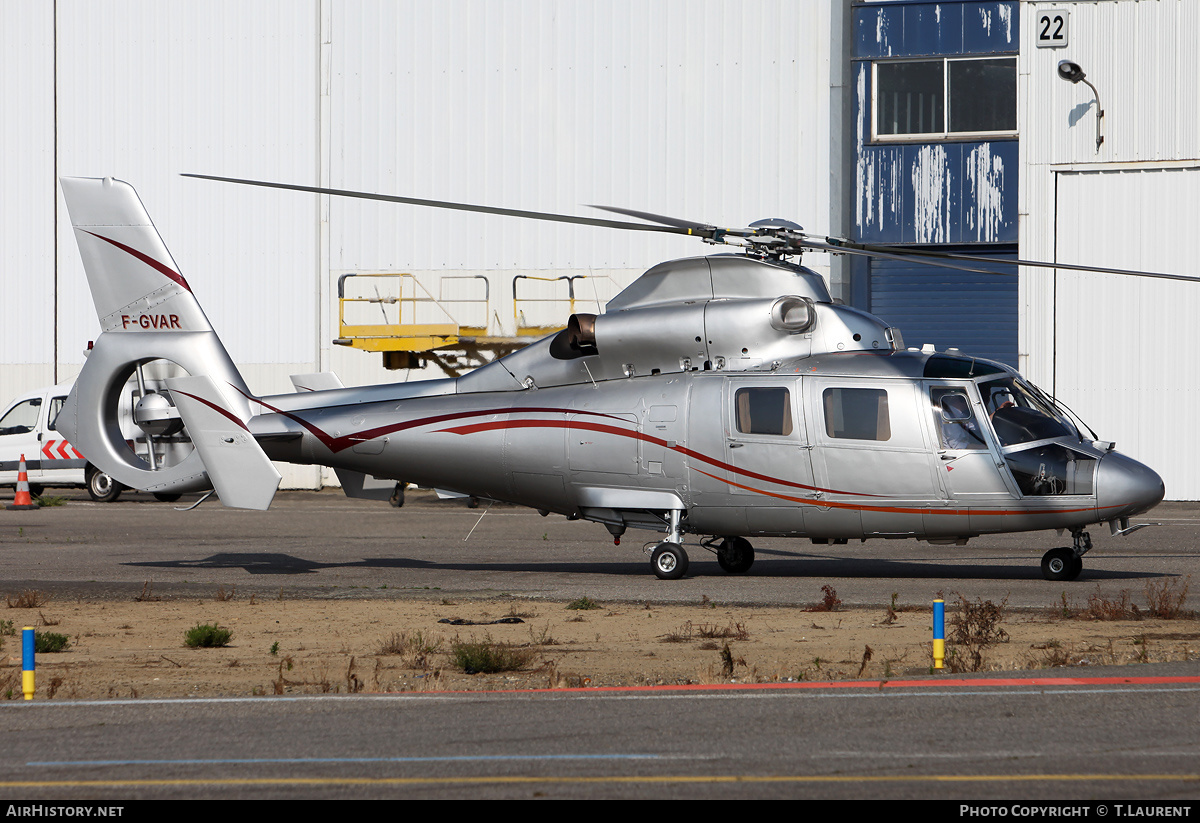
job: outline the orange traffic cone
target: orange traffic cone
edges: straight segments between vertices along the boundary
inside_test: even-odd
[[[20,457],[14,502],[6,507],[11,510],[37,510],[38,506],[34,504],[31,497],[24,453]]]

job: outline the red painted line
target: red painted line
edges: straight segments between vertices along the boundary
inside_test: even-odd
[[[534,427],[552,427],[594,431],[644,441],[672,450],[689,457],[737,474],[773,484],[834,494],[844,494],[875,498],[877,495],[830,489],[783,480],[742,469],[685,447],[668,446],[666,440],[635,431],[581,421],[551,420],[510,420],[506,421],[495,421],[445,429],[440,431],[463,435],[499,429]]]
[[[590,693],[651,693],[674,692],[810,690],[849,689],[882,691],[888,689],[958,687],[1019,687],[1190,684],[1200,684],[1200,676],[1135,677],[1131,676],[1107,676],[1094,678],[1084,677],[953,678],[920,680],[809,681],[799,682],[649,685],[645,686],[613,686],[537,689],[490,689],[486,691],[452,690],[410,693],[415,695],[452,695]]]
[[[249,431],[245,423],[232,413],[214,403],[193,394],[179,390],[174,390],[178,393],[191,398],[215,410],[236,424],[244,430]]]
[[[190,287],[182,275],[151,257],[117,241],[89,231],[83,230],[90,235],[104,241],[125,252],[155,269],[174,282],[191,292]]]
[[[598,423],[565,419],[565,415],[587,415],[622,421],[614,415],[557,408],[536,407],[496,409],[451,413],[392,424],[337,437],[331,436],[315,425],[296,414],[281,410],[241,391],[246,397],[273,411],[299,423],[331,451],[336,453],[354,444],[407,429],[482,416],[544,413],[563,414],[564,420],[532,419],[504,419],[451,427],[436,432],[463,435],[517,428],[561,428],[592,431],[649,442],[738,475],[777,485],[826,493],[878,499],[883,495],[831,489],[783,480],[742,469],[685,447],[668,445],[666,440],[636,431]],[[692,466],[692,470],[718,481],[750,492],[805,505],[827,508],[894,513],[953,515],[1051,515],[1095,511],[1100,517],[1100,509],[1094,506],[1068,509],[1047,509],[1039,511],[1024,509],[950,509],[942,507],[915,507],[877,506],[797,497],[763,490],[714,475]],[[1123,504],[1104,508],[1120,509]]]

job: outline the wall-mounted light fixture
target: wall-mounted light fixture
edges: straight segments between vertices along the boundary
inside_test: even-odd
[[[1075,84],[1083,81],[1092,91],[1095,96],[1097,105],[1096,134],[1096,147],[1097,153],[1104,139],[1101,132],[1101,124],[1104,113],[1100,103],[1097,89],[1086,77],[1085,73],[1079,64],[1066,60],[1060,60],[1056,71],[1061,78]]]

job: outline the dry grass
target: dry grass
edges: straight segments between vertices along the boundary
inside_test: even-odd
[[[989,600],[972,603],[959,593],[959,609],[951,616],[951,630],[947,639],[949,648],[947,653],[946,662],[953,672],[976,672],[984,669],[984,650],[993,645],[1009,641],[1009,635],[1000,625],[1004,618],[1007,597],[998,605]]]
[[[39,608],[46,605],[50,599],[46,594],[36,590],[25,590],[14,598],[11,595],[6,598],[8,608]]]
[[[823,594],[823,598],[821,602],[813,605],[805,609],[806,611],[819,612],[831,612],[835,611],[841,606],[842,602],[838,596],[835,589],[830,585],[826,584],[821,587]]]
[[[1147,603],[1147,608],[1150,615],[1159,619],[1176,619],[1192,616],[1192,612],[1184,610],[1183,605],[1186,600],[1190,585],[1190,575],[1182,579],[1163,579],[1147,582],[1145,590]]]

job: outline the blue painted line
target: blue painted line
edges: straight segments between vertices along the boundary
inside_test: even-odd
[[[354,764],[387,763],[484,762],[591,760],[617,761],[628,760],[658,760],[671,758],[653,754],[580,754],[576,755],[516,755],[460,756],[394,757],[366,758],[265,758],[221,759],[134,760],[41,761],[30,761],[25,764],[32,767],[85,766],[179,765],[313,764],[326,763]]]

